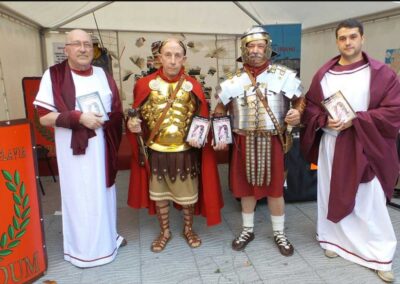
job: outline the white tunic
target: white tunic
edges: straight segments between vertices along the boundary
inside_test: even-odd
[[[331,174],[336,139],[338,132],[326,129],[324,131],[319,148],[318,171],[318,213],[317,234],[321,247],[335,252],[343,258],[372,269],[386,271],[391,270],[393,257],[395,252],[397,242],[386,204],[385,194],[377,177],[367,183],[360,184],[356,195],[354,211],[336,224],[327,219]],[[369,102],[370,67],[366,64],[349,71],[335,72],[331,70],[325,74],[321,82],[322,88],[325,98],[340,90],[355,111],[367,111]]]
[[[61,193],[64,248],[64,259],[79,267],[90,267],[110,263],[115,257],[123,238],[117,234],[116,225],[116,196],[115,185],[106,189],[105,156],[105,142],[103,128],[95,129],[96,136],[89,139],[88,146],[84,155],[73,155],[70,145],[72,130],[55,126],[55,141]],[[77,97],[97,91],[100,95],[106,112],[110,112],[111,108],[112,96],[104,71],[98,67],[93,67],[93,76],[80,76],[72,73]],[[42,77],[40,88],[34,103],[52,111],[58,111],[55,107],[49,70],[47,70]]]

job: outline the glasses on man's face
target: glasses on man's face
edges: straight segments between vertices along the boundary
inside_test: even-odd
[[[79,48],[83,46],[85,49],[89,49],[93,48],[93,47],[92,43],[88,42],[85,42],[75,41],[73,42],[68,43],[64,44],[67,46],[71,46],[75,48]]]

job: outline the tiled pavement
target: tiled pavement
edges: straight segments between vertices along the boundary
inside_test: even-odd
[[[128,240],[128,245],[120,249],[116,258],[112,263],[98,267],[86,269],[77,268],[63,260],[61,216],[54,213],[60,210],[59,186],[49,177],[41,177],[46,193],[42,198],[47,250],[49,263],[47,273],[34,283],[42,283],[46,280],[55,280],[58,284],[69,283],[225,283],[374,283],[383,283],[373,271],[340,258],[330,259],[325,257],[315,238],[316,212],[316,202],[286,203],[286,233],[296,249],[292,257],[281,256],[273,242],[271,224],[267,207],[264,201],[258,204],[255,216],[255,239],[242,253],[231,250],[231,241],[241,227],[240,203],[230,195],[227,184],[227,165],[219,165],[224,197],[223,220],[221,224],[213,227],[206,227],[204,218],[196,216],[194,228],[204,242],[200,248],[190,249],[181,235],[182,227],[182,215],[173,208],[170,215],[170,223],[173,237],[163,252],[158,254],[150,252],[150,244],[160,230],[155,216],[149,216],[146,209],[135,210],[127,206],[127,188],[129,181],[129,171],[119,171],[117,179],[118,201],[118,232]],[[399,236],[400,224],[400,210],[388,207],[397,236]],[[394,271],[400,280],[400,258],[398,247],[394,261]]]

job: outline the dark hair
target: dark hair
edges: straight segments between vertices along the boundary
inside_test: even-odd
[[[181,41],[180,40],[176,40],[177,43],[178,41],[178,44],[182,47],[184,55],[185,57],[186,55],[186,48],[185,44]],[[172,40],[167,40],[169,39],[162,41],[159,47],[158,51],[161,55],[161,51],[164,46],[167,42],[171,41]]]
[[[363,36],[364,30],[363,31],[363,26],[358,20],[354,19],[348,19],[339,23],[335,31],[336,39],[338,36],[338,30],[342,28],[358,28],[360,35]]]

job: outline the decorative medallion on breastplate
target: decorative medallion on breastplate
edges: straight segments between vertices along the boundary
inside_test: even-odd
[[[162,152],[178,152],[187,150],[191,148],[185,141],[185,138],[187,133],[193,116],[196,109],[196,98],[191,92],[193,85],[188,81],[184,81],[165,117],[158,130],[158,131],[149,147],[154,150]],[[170,83],[166,82],[159,77],[150,81],[149,85],[151,92],[146,102],[141,109],[141,114],[147,125],[150,131],[154,128],[176,86],[178,82]]]

